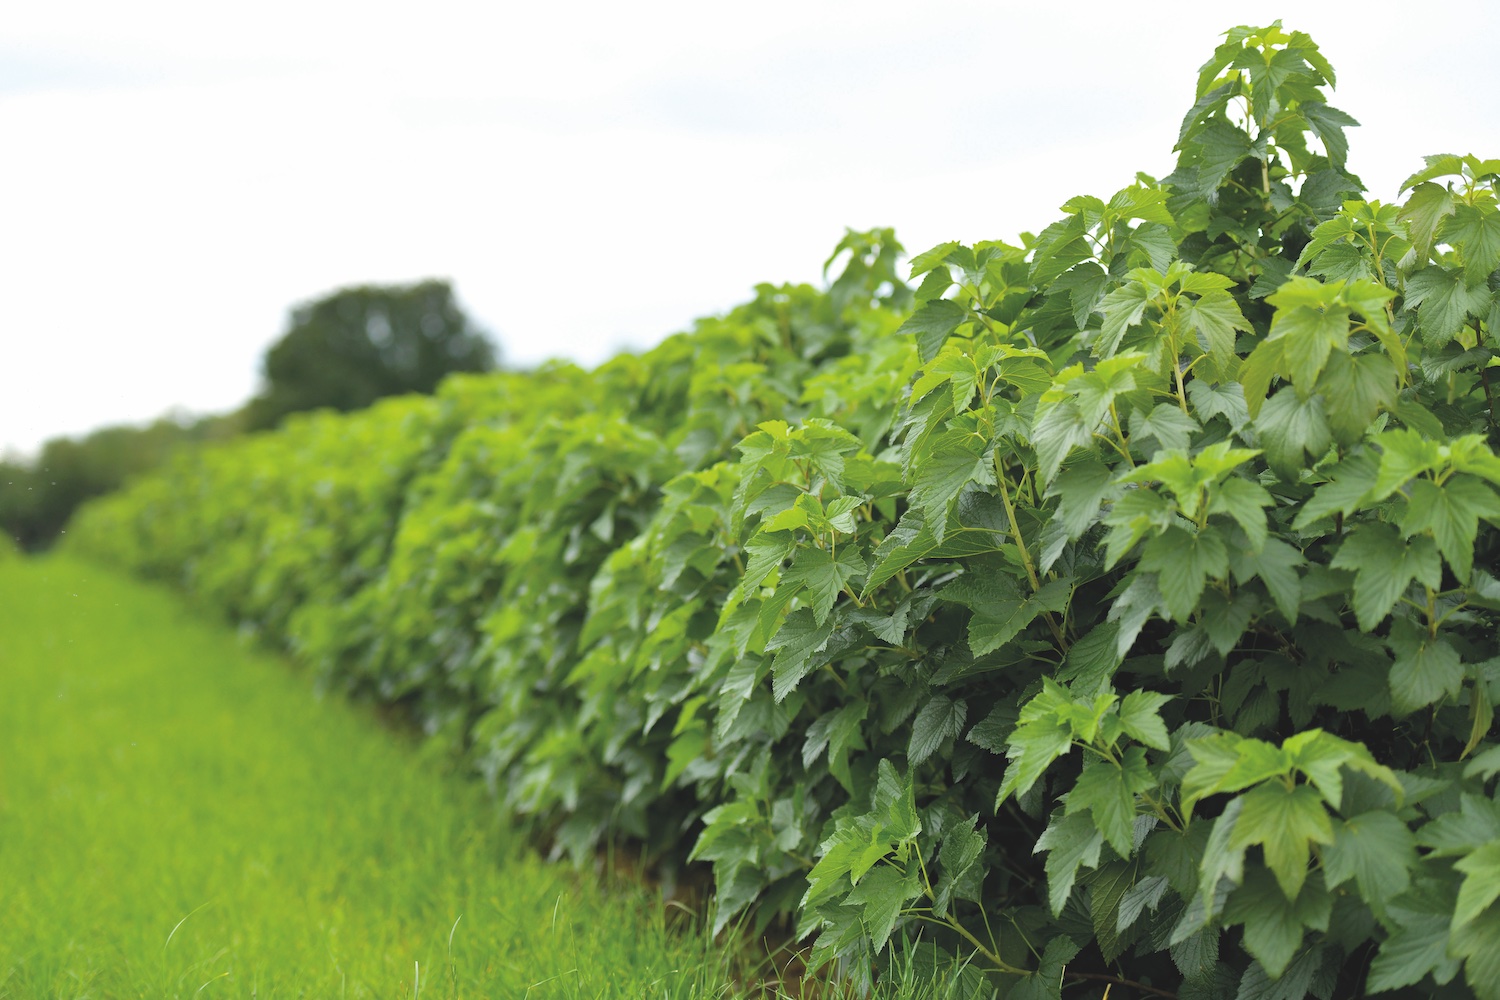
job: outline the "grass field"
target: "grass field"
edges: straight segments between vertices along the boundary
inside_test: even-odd
[[[63,997],[705,997],[728,993],[724,962],[701,936],[667,929],[661,905],[644,892],[601,891],[587,878],[542,863],[504,835],[479,787],[441,773],[357,708],[314,698],[307,684],[275,659],[250,650],[226,628],[197,621],[173,595],[55,557],[40,562],[0,561],[0,998]]]

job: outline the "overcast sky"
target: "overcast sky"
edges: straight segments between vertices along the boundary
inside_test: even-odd
[[[1229,26],[1279,16],[1271,6],[1196,3],[818,2],[401,3],[262,0],[238,5],[142,0],[75,3],[10,4],[0,30],[0,451],[31,451],[46,437],[150,419],[175,407],[204,413],[234,409],[255,391],[262,351],[284,331],[288,308],[341,286],[445,277],[513,365],[561,355],[594,364],[622,347],[648,346],[702,315],[729,309],[761,281],[814,280],[845,227],[892,226],[912,253],[946,240],[1009,239],[1052,222],[1069,196],[1113,193],[1140,170],[1163,175],[1200,66]],[[1385,201],[1428,152],[1500,154],[1500,5],[1488,0],[1429,0],[1425,3],[1300,3],[1281,17],[1319,42],[1340,76],[1333,103],[1364,123],[1351,132],[1351,168]]]

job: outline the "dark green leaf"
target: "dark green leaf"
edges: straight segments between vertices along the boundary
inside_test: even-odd
[[[1322,397],[1315,394],[1301,400],[1293,387],[1284,387],[1264,403],[1254,423],[1259,443],[1273,469],[1283,480],[1296,481],[1306,464],[1306,456],[1320,458],[1333,441]]]
[[[811,610],[804,607],[790,614],[765,648],[776,653],[772,663],[774,699],[778,702],[782,701],[808,673],[819,665],[815,655],[827,647],[834,631],[834,621],[831,617],[821,623],[817,622]]]
[[[909,762],[914,765],[925,761],[947,740],[957,738],[962,732],[967,715],[967,705],[965,701],[940,694],[935,696],[923,707],[915,718],[907,752]]]
[[[1361,628],[1372,632],[1388,614],[1414,579],[1436,589],[1441,588],[1441,567],[1437,547],[1430,537],[1420,536],[1404,543],[1394,527],[1381,523],[1360,524],[1347,538],[1330,564],[1333,568],[1343,568],[1355,571],[1353,603]]]

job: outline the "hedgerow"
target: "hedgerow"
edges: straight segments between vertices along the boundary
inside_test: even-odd
[[[943,244],[913,258],[903,283],[890,232],[851,233],[834,253],[840,276],[826,289],[760,286],[754,301],[647,352],[586,372],[571,367],[450,381],[436,397],[297,421],[284,432],[205,452],[87,511],[69,535],[73,546],[182,583],[298,652],[329,685],[399,706],[483,774],[511,817],[530,819],[556,849],[586,857],[603,838],[632,837],[661,865],[712,865],[717,924],[791,919],[813,962],[869,984],[897,936],[923,935],[963,966],[974,990],[1025,999],[1127,990],[1179,997],[1333,997],[1418,987],[1433,995],[1500,997],[1500,748],[1490,738],[1500,676],[1496,414],[1491,383],[1500,317],[1500,160],[1430,155],[1391,204],[1368,200],[1346,164],[1349,116],[1325,103],[1335,73],[1311,39],[1279,26],[1233,29],[1202,69],[1171,174],[1063,205],[1064,218],[1016,243]]]

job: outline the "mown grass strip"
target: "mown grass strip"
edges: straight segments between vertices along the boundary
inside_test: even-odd
[[[703,936],[668,928],[661,905],[646,893],[605,892],[533,857],[499,823],[477,785],[440,774],[358,709],[313,697],[307,684],[275,659],[249,649],[221,627],[198,621],[171,595],[67,559],[0,561],[0,998],[61,997],[714,997],[730,993],[723,960]]]

